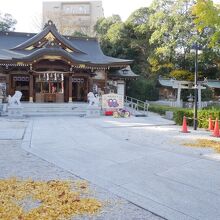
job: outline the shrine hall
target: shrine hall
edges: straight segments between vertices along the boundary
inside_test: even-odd
[[[87,101],[87,94],[91,91],[96,92],[101,95],[106,93],[113,92],[124,95],[126,80],[133,79],[138,76],[129,68],[133,60],[120,59],[111,57],[104,55],[96,38],[84,38],[80,37],[64,36],[59,33],[52,21],[48,21],[43,30],[37,34],[31,33],[9,32],[0,32],[0,86],[5,96],[12,95],[17,91],[22,91],[22,101],[37,102],[60,102]]]

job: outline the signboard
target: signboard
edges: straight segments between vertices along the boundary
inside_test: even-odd
[[[124,107],[124,97],[121,95],[116,94],[112,93],[108,94],[102,95],[102,108],[107,109],[125,108]]]
[[[124,96],[124,92],[125,88],[124,84],[118,83],[117,86],[117,94]]]

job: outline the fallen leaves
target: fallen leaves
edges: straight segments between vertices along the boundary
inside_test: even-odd
[[[195,147],[213,148],[216,152],[220,153],[220,142],[218,141],[207,139],[198,139],[189,143],[185,143],[183,144],[184,146]]]
[[[87,198],[88,190],[88,183],[84,181],[78,181],[74,182],[53,180],[45,182],[43,181],[23,180],[19,180],[15,178],[6,179],[0,180],[0,219],[9,220],[15,219],[18,220],[31,220],[35,219],[46,220],[64,219],[68,219],[76,215],[91,214],[95,214],[101,210],[102,204],[101,202],[94,198]],[[29,204],[33,203],[32,208],[26,209],[23,207]]]

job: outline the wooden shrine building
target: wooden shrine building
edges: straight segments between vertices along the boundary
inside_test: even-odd
[[[86,101],[88,91],[94,91],[102,94],[108,92],[112,85],[116,86],[116,92],[124,95],[125,80],[137,77],[130,68],[131,60],[118,59],[104,55],[96,38],[79,38],[68,36],[61,36],[52,21],[48,21],[42,32],[37,34],[12,32],[0,32],[0,87],[3,91],[5,96],[13,95],[16,90],[21,91],[23,95],[21,100],[32,102],[61,102]]]

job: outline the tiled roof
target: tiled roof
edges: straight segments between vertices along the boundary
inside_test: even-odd
[[[114,70],[116,71],[112,70],[112,72],[109,74],[108,75],[109,77],[116,78],[136,78],[139,76],[133,72],[130,67],[131,66],[126,66],[128,67],[118,70]]]
[[[218,80],[208,80],[204,82],[204,85],[206,85],[211,88],[220,88],[220,81]]]
[[[179,83],[183,85],[185,84],[185,85],[187,84],[192,86],[190,87],[192,87],[194,83],[189,81],[180,81],[171,79],[167,79],[159,78],[159,82],[162,86],[176,88],[175,83]],[[207,86],[211,88],[220,88],[220,81],[218,80],[209,80],[205,79],[207,80],[197,82],[202,85]]]
[[[49,55],[54,54],[64,56],[77,63],[83,63],[97,65],[109,65],[107,66],[116,65],[122,66],[129,65],[133,60],[120,59],[111,57],[104,55],[100,47],[98,40],[94,38],[77,38],[69,36],[63,36],[59,34],[54,25],[50,20],[47,26],[45,26],[44,30],[37,34],[29,33],[7,32],[0,32],[0,62],[9,61],[15,61],[13,62],[22,61],[30,61],[41,55]],[[29,50],[26,49],[41,42],[49,32],[55,37],[57,42],[61,42],[57,45],[46,47],[45,45],[41,48],[35,47]],[[67,51],[60,47],[60,43],[70,50]]]

